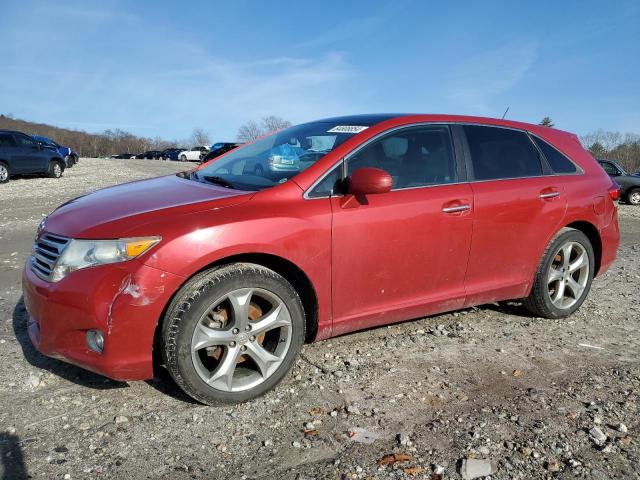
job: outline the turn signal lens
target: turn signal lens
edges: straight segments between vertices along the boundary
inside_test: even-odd
[[[158,237],[148,237],[150,238],[145,238],[126,240],[125,246],[127,257],[134,258],[140,255],[157,243],[161,239]]]

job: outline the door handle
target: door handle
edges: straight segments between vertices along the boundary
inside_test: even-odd
[[[455,213],[469,210],[471,208],[469,204],[464,204],[455,206],[447,207],[445,207],[441,210],[445,213]]]
[[[549,192],[541,193],[539,197],[542,199],[547,199],[554,198],[560,196],[560,192],[556,191],[553,191]]]

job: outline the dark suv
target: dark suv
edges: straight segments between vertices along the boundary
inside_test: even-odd
[[[43,147],[40,143],[30,136],[21,132],[5,130],[0,130],[0,183],[4,183],[8,181],[10,176],[18,174],[46,174],[50,177],[57,178],[61,177],[65,167],[65,162],[58,152]]]
[[[626,172],[623,167],[616,162],[611,160],[606,160],[598,159],[598,161],[607,174],[620,185],[620,198],[628,203],[632,205],[640,205],[640,176],[633,175]]]

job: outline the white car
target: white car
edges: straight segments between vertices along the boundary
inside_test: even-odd
[[[199,161],[203,157],[209,152],[209,146],[196,146],[191,149],[183,151],[179,153],[178,157],[180,161]]]

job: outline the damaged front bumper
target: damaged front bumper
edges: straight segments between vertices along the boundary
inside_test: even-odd
[[[116,264],[100,266],[76,271],[56,283],[50,283],[38,277],[31,269],[29,258],[23,274],[23,293],[25,306],[28,313],[28,330],[31,340],[37,349],[45,355],[65,361],[110,378],[121,381],[149,379],[153,377],[152,353],[155,330],[166,304],[185,279],[179,276],[144,265],[136,260]],[[87,334],[88,330],[99,330],[104,336],[104,347],[101,353],[91,350],[87,344]]]

